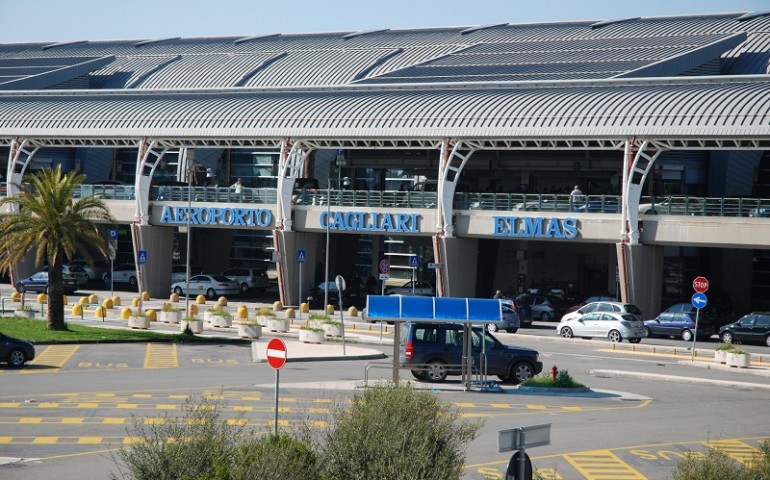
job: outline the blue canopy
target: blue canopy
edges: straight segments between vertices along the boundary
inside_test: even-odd
[[[467,322],[477,323],[486,322],[501,322],[503,318],[501,303],[499,299],[490,299],[447,297],[430,297],[389,295],[391,296],[369,295],[367,299],[367,317],[371,319],[388,320],[418,321]]]

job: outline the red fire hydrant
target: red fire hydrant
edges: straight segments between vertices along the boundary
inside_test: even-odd
[[[551,376],[551,380],[555,382],[558,374],[558,369],[556,365],[555,365],[551,368],[550,372]]]

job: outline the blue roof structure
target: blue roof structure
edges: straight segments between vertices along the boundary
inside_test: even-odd
[[[454,297],[432,297],[392,295],[388,296],[368,295],[367,300],[367,318],[380,320],[445,322],[466,323],[482,323],[499,322],[503,321],[502,304],[499,299],[464,298]]]

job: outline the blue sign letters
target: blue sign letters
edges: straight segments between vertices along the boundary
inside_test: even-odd
[[[197,225],[219,225],[252,226],[266,227],[270,225],[272,221],[272,212],[268,209],[231,208],[227,207],[223,208],[217,207],[175,207],[165,206],[162,213],[160,222],[163,224],[173,224],[184,225],[188,223],[188,216],[190,224]]]
[[[386,232],[418,232],[417,219],[417,214],[411,213],[390,213],[374,212],[352,211],[347,212],[333,211],[329,212],[325,211],[321,213],[319,221],[321,228],[332,230]]]
[[[569,217],[562,219],[558,218],[532,217],[498,216],[494,216],[493,236],[519,237],[522,238],[553,238],[574,239],[577,235],[577,219]]]

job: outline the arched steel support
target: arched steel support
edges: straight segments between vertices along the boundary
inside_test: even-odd
[[[626,141],[624,147],[622,200],[621,217],[622,221],[621,232],[621,242],[629,244],[639,244],[639,230],[638,226],[639,208],[643,185],[647,177],[652,170],[654,163],[663,151],[648,140],[644,140],[638,148],[636,146],[637,142],[633,138]]]
[[[140,141],[138,148],[138,153],[136,167],[135,186],[136,206],[135,221],[142,225],[149,225],[149,192],[153,174],[163,157],[170,149],[170,147],[163,147],[161,150],[156,140],[149,140],[145,138]]]
[[[436,235],[433,240],[434,262],[443,264],[443,268],[436,270],[437,296],[450,296],[449,277],[449,265],[444,260],[446,256],[446,239],[454,237],[453,202],[457,185],[464,167],[476,149],[470,148],[461,141],[456,143],[448,138],[443,141],[441,148],[438,177],[437,208],[437,218]],[[461,153],[464,149],[466,153]]]
[[[6,176],[6,197],[16,197],[20,191],[17,186],[22,183],[23,176],[27,168],[40,148],[39,146],[34,146],[26,139],[22,140],[17,137],[13,139],[9,154],[9,158]],[[18,210],[17,204],[9,204],[7,212],[10,213]]]
[[[299,178],[304,170],[305,160],[309,152],[308,150],[304,149],[302,143],[298,141],[293,142],[287,138],[282,141],[278,169],[277,194],[277,205],[276,228],[280,228],[286,231],[292,231],[292,221],[291,217],[292,207],[292,195],[296,179]]]

